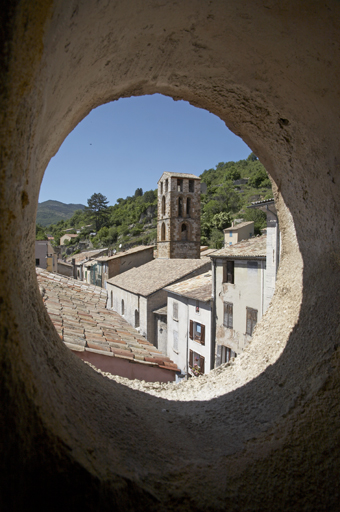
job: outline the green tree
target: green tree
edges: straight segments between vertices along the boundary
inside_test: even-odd
[[[47,240],[47,236],[45,232],[43,227],[41,225],[37,224],[36,225],[36,240]]]
[[[102,226],[104,226],[107,221],[109,212],[108,207],[108,201],[106,197],[100,193],[95,193],[87,200],[88,206],[85,207],[85,211],[88,217],[91,221],[95,223],[95,227],[97,232]]]

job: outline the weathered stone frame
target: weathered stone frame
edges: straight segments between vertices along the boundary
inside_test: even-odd
[[[339,86],[340,6],[336,0],[271,2],[235,0],[207,3],[183,0],[181,4],[137,1],[89,2],[21,0],[7,4],[1,36],[8,40],[2,47],[0,216],[1,398],[0,437],[3,441],[1,463],[2,474],[1,507],[19,510],[35,505],[35,509],[147,510],[336,510],[338,506],[339,442],[339,242]],[[83,365],[62,345],[41,302],[34,269],[34,226],[39,187],[47,164],[70,131],[96,106],[118,98],[157,92],[188,101],[215,114],[244,139],[266,167],[272,179],[282,235],[282,256],[275,296],[250,345],[235,363],[202,379],[200,390],[190,382],[183,386],[182,402],[169,391],[157,398],[110,381]]]

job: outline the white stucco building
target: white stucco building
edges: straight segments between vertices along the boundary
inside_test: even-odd
[[[215,362],[216,366],[228,361],[232,357],[236,355],[243,350],[252,337],[255,325],[261,318],[265,311],[265,282],[266,264],[267,236],[263,235],[259,237],[254,237],[216,252],[212,254],[213,291],[216,323],[216,343]]]
[[[206,374],[214,367],[214,347],[212,343],[212,326],[211,322],[212,302],[212,277],[211,270],[203,274],[169,286],[164,289],[168,292],[167,311],[167,354],[179,367],[183,376],[190,374]]]
[[[232,226],[223,230],[224,234],[224,247],[229,247],[227,246],[233,245],[243,240],[249,239],[254,236],[254,221],[245,221],[247,222],[242,222],[238,224],[234,224],[233,222]]]
[[[157,337],[155,316],[153,312],[166,305],[167,301],[167,293],[163,288],[178,281],[204,273],[210,269],[211,263],[209,258],[204,257],[200,259],[163,259],[159,258],[137,268],[131,269],[107,281],[108,301],[108,307],[122,315],[128,323],[139,330],[152,343],[157,347]]]

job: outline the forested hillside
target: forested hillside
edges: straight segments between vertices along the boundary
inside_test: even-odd
[[[81,204],[65,204],[61,202],[53,200],[49,200],[39,203],[38,203],[36,223],[46,227],[51,224],[56,224],[58,221],[70,219],[76,210],[81,210],[86,207]]]
[[[251,202],[272,197],[271,184],[264,167],[252,152],[247,159],[236,162],[219,163],[215,169],[205,170],[200,177],[202,183],[206,185],[206,193],[201,195],[201,212],[202,244],[217,248],[221,246],[223,239],[223,229],[231,225],[233,219],[255,220],[255,232],[259,233],[261,228],[265,226],[265,214],[261,211],[246,208]],[[156,243],[157,225],[157,190],[151,190],[143,193],[142,189],[138,188],[133,195],[126,198],[119,198],[114,206],[107,206],[106,198],[101,194],[94,194],[88,201],[88,206],[83,210],[77,210],[70,219],[60,221],[56,224],[48,227],[48,233],[55,237],[55,243],[59,244],[59,239],[65,232],[74,233],[80,230],[78,238],[72,241],[72,245],[75,250],[79,241],[89,239],[94,247],[127,248],[137,245]],[[46,236],[47,230],[37,225],[37,237],[42,238]]]

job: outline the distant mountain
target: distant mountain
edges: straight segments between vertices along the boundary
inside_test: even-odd
[[[65,204],[61,202],[52,200],[48,200],[38,204],[36,223],[42,226],[48,226],[51,224],[55,224],[61,220],[67,220],[71,218],[76,210],[82,210],[86,207],[81,204]]]

